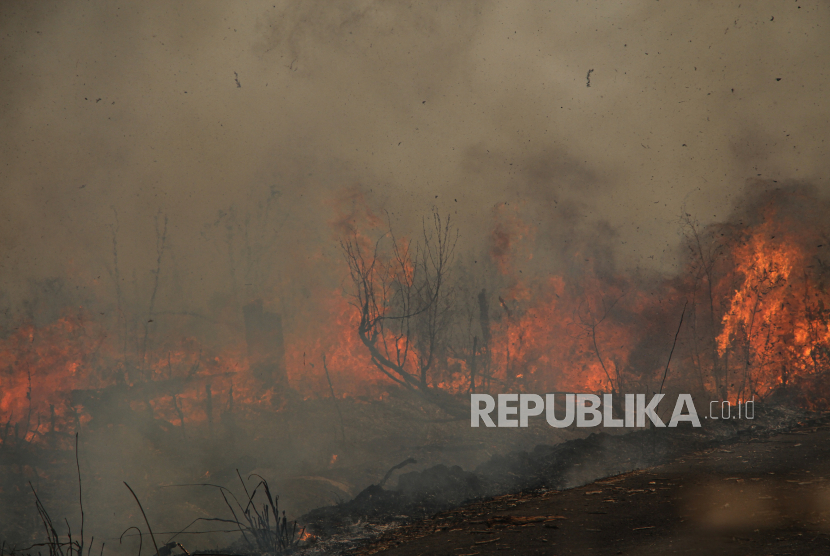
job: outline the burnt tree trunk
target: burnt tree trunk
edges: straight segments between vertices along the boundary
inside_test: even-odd
[[[243,307],[246,332],[246,339],[249,364],[252,374],[260,380],[266,388],[274,387],[281,388],[287,386],[287,378],[285,366],[285,351],[281,315],[264,310],[262,300],[257,300]]]

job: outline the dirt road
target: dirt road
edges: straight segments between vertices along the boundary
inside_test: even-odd
[[[380,554],[388,556],[544,554],[548,555],[635,554],[639,556],[674,554],[775,555],[830,554],[830,424],[822,424],[767,438],[748,438],[726,446],[691,454],[666,465],[609,478],[567,491],[542,491],[504,496],[462,507],[390,532],[354,553],[359,555]]]

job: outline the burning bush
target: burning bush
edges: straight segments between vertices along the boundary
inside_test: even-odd
[[[607,251],[584,241],[570,241],[556,268],[534,271],[532,255],[542,239],[514,213],[495,209],[492,239],[480,252],[457,253],[457,232],[448,220],[433,212],[417,235],[399,236],[366,208],[364,216],[335,219],[345,259],[335,272],[346,288],[311,287],[301,314],[280,317],[267,297],[252,300],[245,312],[246,334],[225,335],[221,343],[190,333],[197,314],[168,315],[163,326],[153,322],[165,312],[117,302],[116,318],[77,308],[36,326],[33,319],[21,321],[0,340],[0,444],[53,440],[64,442],[84,423],[112,422],[119,410],[133,411],[133,416],[168,431],[232,422],[235,413],[273,411],[292,397],[380,396],[393,386],[408,389],[457,416],[463,414],[460,395],[476,391],[629,392],[659,389],[682,308],[688,306],[665,387],[725,399],[764,397],[782,389],[796,392],[801,404],[815,408],[827,406],[825,373],[830,362],[830,300],[827,293],[828,201],[807,185],[754,182],[727,222],[701,225],[690,214],[682,214],[681,271],[678,276],[618,272]],[[157,233],[160,273],[167,228]]]

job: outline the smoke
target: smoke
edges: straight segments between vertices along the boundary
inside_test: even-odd
[[[754,212],[739,201],[760,185],[793,179],[827,192],[826,93],[829,6],[816,1],[732,3],[606,2],[363,2],[337,4],[321,1],[188,2],[70,1],[60,3],[7,1],[0,4],[0,122],[5,132],[0,139],[0,323],[10,335],[22,318],[37,325],[53,322],[68,308],[81,306],[100,317],[111,337],[161,338],[169,315],[195,315],[190,331],[208,344],[241,337],[241,305],[257,297],[283,316],[286,330],[320,329],[311,312],[318,287],[338,288],[346,270],[336,238],[351,229],[380,233],[389,223],[401,234],[416,234],[434,206],[460,229],[459,258],[469,267],[493,256],[512,273],[578,275],[588,266],[603,281],[625,269],[640,269],[644,275],[680,270],[680,212],[690,213],[703,226]],[[148,461],[146,439],[116,438],[111,457],[141,465]],[[509,285],[506,278],[484,278],[469,287],[468,298]],[[631,358],[649,368],[664,354],[641,349]],[[142,315],[139,329],[130,330],[125,313]],[[323,448],[299,446],[297,460]],[[93,447],[90,460],[109,452]]]
[[[291,270],[306,253],[330,250],[330,211],[324,203],[349,187],[363,190],[369,203],[404,228],[414,227],[433,204],[454,215],[469,244],[483,236],[482,223],[497,203],[524,203],[532,207],[532,223],[551,245],[567,241],[570,231],[605,226],[615,229],[614,252],[627,265],[670,267],[680,205],[706,222],[721,219],[747,177],[811,179],[823,188],[826,163],[821,134],[827,118],[820,89],[828,38],[817,30],[829,14],[822,3],[719,5],[698,2],[669,6],[645,1],[621,8],[604,3],[447,5],[439,2],[406,3],[368,2],[333,7],[327,2],[193,3],[9,3],[3,3],[2,145],[4,290],[20,298],[25,281],[77,273],[114,292],[105,268],[112,263],[111,229],[118,218],[121,273],[129,279],[135,271],[143,298],[149,295],[154,257],[154,216],[160,211],[169,218],[170,257],[160,292],[163,302],[201,306],[229,286],[228,263],[217,238],[203,239],[201,231],[232,206],[240,219],[275,189],[280,195],[273,211],[286,220],[270,257],[286,263],[270,270],[282,287],[291,283]],[[175,265],[184,299],[174,295],[171,273]]]

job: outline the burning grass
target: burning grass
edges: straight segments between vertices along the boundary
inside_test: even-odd
[[[233,297],[211,309],[172,314],[155,306],[165,242],[160,244],[150,303],[128,303],[119,288],[115,301],[79,300],[49,318],[21,317],[0,339],[0,462],[7,471],[0,484],[3,500],[19,499],[25,476],[52,507],[39,481],[54,489],[56,499],[70,500],[61,469],[78,430],[94,439],[97,460],[109,463],[90,484],[103,495],[117,470],[141,493],[162,485],[201,482],[222,485],[253,472],[276,479],[271,485],[287,495],[295,515],[325,503],[352,498],[397,462],[412,456],[425,466],[451,462],[472,469],[496,453],[575,438],[571,432],[534,431],[473,438],[460,418],[466,394],[507,392],[692,393],[700,400],[780,399],[814,411],[830,406],[830,257],[829,201],[801,183],[779,188],[766,186],[747,197],[727,222],[702,225],[687,213],[681,216],[680,272],[672,276],[618,270],[602,237],[575,240],[559,250],[554,265],[543,261],[552,248],[516,213],[496,209],[488,247],[479,253],[455,253],[455,230],[435,213],[416,234],[394,236],[391,223],[369,218],[339,222],[346,260],[324,266],[331,279],[304,284],[303,304],[289,312],[271,289],[252,290],[254,298]],[[264,483],[254,485],[250,498],[245,491],[229,519],[256,547],[287,548],[295,539]],[[165,522],[185,513],[185,505],[151,493],[146,505]],[[1,509],[15,520],[15,532],[24,536],[40,524],[17,516],[17,501]],[[193,504],[204,520],[228,509],[195,494]],[[112,504],[120,512],[135,512],[120,500]]]
[[[69,449],[72,434],[83,427],[116,424],[128,413],[186,437],[189,427],[216,426],[224,419],[255,419],[283,407],[290,398],[381,398],[395,385],[418,391],[425,400],[458,417],[459,400],[468,392],[639,392],[656,390],[662,379],[675,325],[684,307],[688,307],[665,386],[670,392],[689,391],[725,400],[764,398],[783,388],[799,389],[801,402],[816,410],[828,405],[826,373],[830,365],[830,294],[828,290],[830,233],[823,218],[830,204],[807,186],[795,185],[750,196],[728,222],[701,226],[687,213],[681,218],[682,272],[673,277],[617,272],[582,242],[567,257],[565,271],[542,270],[531,256],[538,239],[529,226],[516,224],[517,214],[494,213],[493,247],[474,270],[455,251],[454,229],[437,214],[425,226],[421,238],[393,236],[379,219],[369,219],[342,244],[347,261],[338,267],[346,289],[316,286],[302,314],[279,316],[266,298],[245,305],[247,333],[199,339],[193,321],[199,315],[167,317],[154,336],[142,310],[136,309],[132,327],[125,307],[114,323],[87,308],[66,309],[60,317],[37,326],[31,321],[18,322],[0,342],[0,447],[33,442]],[[274,330],[257,330],[251,314]],[[266,353],[270,341],[280,345],[274,353]]]

